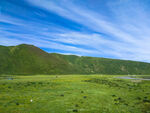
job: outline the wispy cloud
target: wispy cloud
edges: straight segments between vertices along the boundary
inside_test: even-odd
[[[127,0],[122,1],[118,0],[114,1],[112,0],[102,2],[105,4],[98,4],[104,7],[96,7],[90,6],[91,4],[86,1],[86,5],[82,4],[81,6],[81,1],[67,0],[62,0],[61,2],[58,0],[25,0],[24,8],[16,13],[15,9],[8,8],[5,13],[1,12],[0,19],[0,25],[4,25],[0,29],[0,38],[0,44],[5,45],[13,45],[22,43],[26,43],[33,44],[39,47],[44,48],[48,48],[45,50],[52,52],[48,50],[51,49],[60,50],[61,53],[65,53],[82,55],[115,58],[131,60],[145,61],[150,62],[150,45],[149,47],[150,39],[150,29],[149,25],[150,21],[149,19],[150,15],[149,11],[147,9],[148,7],[146,2],[139,0],[135,0],[131,1]],[[18,2],[17,0],[13,3],[6,0],[6,2],[13,5],[14,7],[18,7]],[[100,0],[95,3],[100,3]],[[21,12],[24,13],[26,14],[21,14]]]
[[[67,45],[59,43],[56,41],[52,41],[48,38],[44,38],[47,36],[38,36],[37,38],[37,36],[25,34],[11,33],[5,31],[4,33],[4,31],[2,32],[6,35],[1,36],[1,40],[0,44],[4,45],[8,45],[9,46],[21,44],[23,43],[32,44],[39,47],[44,48],[48,48],[46,49],[50,48],[53,49],[66,51],[68,52],[72,52],[76,54],[80,54],[79,53],[82,55],[91,54],[99,54],[99,51],[86,49],[70,45]],[[19,38],[15,38],[17,37],[21,37],[21,39]],[[9,38],[6,38],[7,37]]]

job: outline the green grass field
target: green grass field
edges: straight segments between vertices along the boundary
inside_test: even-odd
[[[36,76],[13,76],[13,80],[11,77],[0,77],[0,113],[72,113],[76,112],[81,113],[150,113],[150,81],[133,80],[121,79],[118,78],[114,75],[62,75],[54,75],[56,76],[51,75],[47,76],[43,75],[38,75]]]

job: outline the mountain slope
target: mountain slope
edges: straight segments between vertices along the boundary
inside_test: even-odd
[[[150,74],[150,64],[148,63],[139,62],[122,60],[110,59],[105,58],[85,57],[80,57],[73,55],[64,55],[53,53],[47,53],[44,51],[32,45],[20,44],[22,45],[15,46],[11,46],[5,47],[7,46],[0,46],[0,74],[22,74],[26,75],[31,74],[146,74]]]

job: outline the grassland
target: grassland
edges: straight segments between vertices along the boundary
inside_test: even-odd
[[[150,81],[132,80],[119,79],[114,75],[60,75],[62,76],[56,75],[37,75],[35,76],[26,76],[0,77],[0,113],[72,113],[76,112],[81,113],[150,113]]]

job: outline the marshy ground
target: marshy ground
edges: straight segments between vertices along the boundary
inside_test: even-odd
[[[0,77],[0,113],[76,113],[74,112],[83,113],[150,113],[150,81],[140,80],[125,79],[121,79],[117,78],[119,75],[79,75],[40,75],[35,76],[26,76]]]

